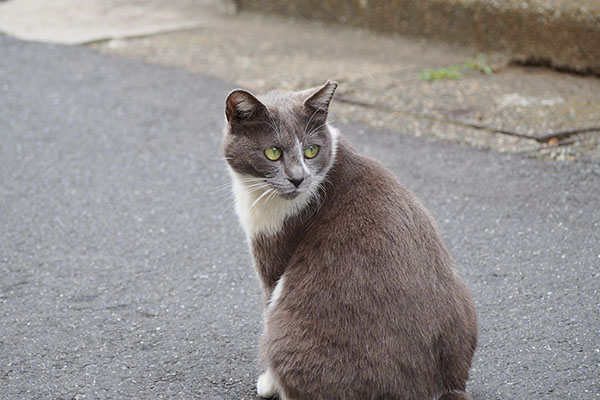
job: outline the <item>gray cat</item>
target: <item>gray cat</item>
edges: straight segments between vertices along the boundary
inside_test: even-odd
[[[337,86],[336,82],[328,82],[320,88],[290,93],[272,92],[258,98],[245,90],[234,90],[227,98],[224,150],[230,169],[236,201],[236,209],[249,240],[257,272],[264,290],[265,307],[264,316],[265,326],[260,348],[266,371],[257,379],[258,396],[286,400],[344,400],[471,399],[465,390],[477,338],[476,311],[468,289],[458,276],[431,216],[411,192],[404,188],[391,173],[374,160],[359,155],[341,134],[327,123],[328,107]]]

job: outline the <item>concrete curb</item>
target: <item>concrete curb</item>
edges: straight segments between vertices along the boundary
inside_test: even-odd
[[[478,51],[506,53],[513,61],[547,65],[559,69],[600,75],[600,0],[525,0],[521,1],[471,0],[350,0],[236,0],[240,11],[255,11],[346,24],[384,33],[397,33],[420,36],[468,46]]]

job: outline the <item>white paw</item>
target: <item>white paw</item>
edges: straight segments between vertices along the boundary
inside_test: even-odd
[[[278,393],[277,386],[276,382],[271,370],[267,370],[267,371],[259,376],[257,383],[257,392],[260,397],[265,398],[272,398],[277,397]]]

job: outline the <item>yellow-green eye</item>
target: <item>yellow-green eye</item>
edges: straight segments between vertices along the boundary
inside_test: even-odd
[[[304,150],[304,154],[306,158],[311,159],[315,157],[318,154],[319,150],[319,146],[317,145],[310,145]]]
[[[264,150],[265,155],[269,160],[274,161],[278,160],[281,157],[282,153],[281,149],[278,148],[273,146],[268,148]]]

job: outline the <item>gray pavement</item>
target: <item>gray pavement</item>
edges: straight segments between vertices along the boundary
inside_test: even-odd
[[[103,55],[81,47],[22,42],[0,35],[0,338],[0,399],[255,399],[254,383],[257,375],[256,344],[261,328],[259,285],[251,269],[250,257],[227,193],[228,178],[220,151],[224,97],[235,85],[204,75]],[[476,399],[600,399],[600,278],[600,168],[597,164],[550,162],[403,136],[357,124],[340,124],[340,128],[361,151],[382,161],[421,197],[438,221],[444,237],[474,295],[479,313],[480,341],[468,387]]]

